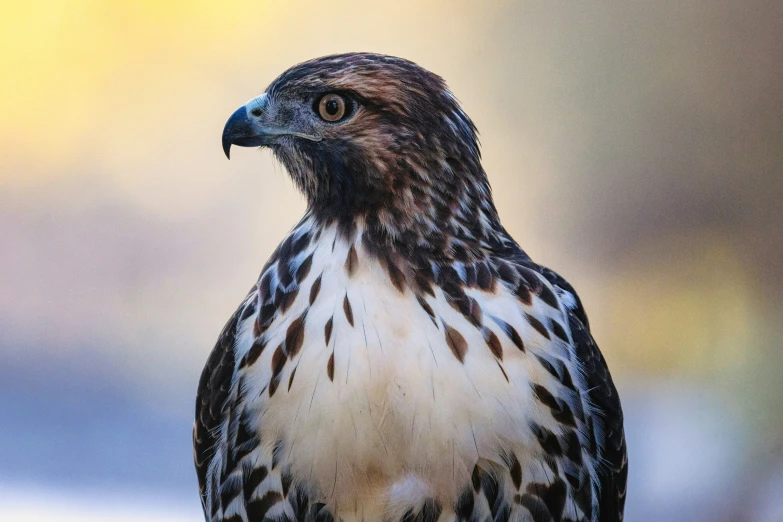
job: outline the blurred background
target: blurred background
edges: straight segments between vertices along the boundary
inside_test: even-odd
[[[404,56],[444,76],[480,129],[485,163],[505,225],[530,255],[566,276],[580,292],[623,399],[630,457],[627,521],[783,522],[783,15],[783,3],[775,0],[688,0],[681,2],[392,2],[383,7],[373,2],[38,1],[0,3],[0,424],[0,519],[99,521],[199,520],[201,516],[191,458],[191,429],[196,382],[220,329],[253,283],[268,255],[305,209],[303,199],[268,153],[238,148],[228,163],[219,141],[224,122],[236,107],[258,94],[284,69],[307,58],[337,52],[365,50]]]

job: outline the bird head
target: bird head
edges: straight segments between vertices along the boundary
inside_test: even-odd
[[[461,108],[440,77],[407,60],[378,54],[352,53],[318,58],[295,66],[283,73],[260,95],[241,107],[228,119],[223,134],[223,149],[228,157],[232,145],[269,147],[307,198],[311,212],[320,219],[341,221],[361,219],[394,235],[425,222],[434,227],[463,207],[487,205],[493,210],[487,180],[481,165],[475,126]]]

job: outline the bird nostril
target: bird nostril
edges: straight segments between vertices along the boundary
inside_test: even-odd
[[[261,116],[262,112],[261,109],[257,108],[256,108],[251,111],[251,114],[257,117]]]

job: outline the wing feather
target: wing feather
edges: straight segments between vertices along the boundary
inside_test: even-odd
[[[593,426],[593,439],[598,443],[597,452],[602,464],[598,474],[600,489],[598,503],[601,522],[622,522],[625,503],[628,459],[623,426],[623,412],[618,394],[604,358],[590,332],[587,315],[575,290],[566,280],[553,271],[544,267],[540,267],[540,272],[554,287],[573,296],[573,302],[569,309],[569,325],[573,340],[575,352],[583,370],[589,403],[596,410],[601,426]]]
[[[239,314],[238,310],[223,329],[214,348],[211,353],[203,370],[199,383],[196,402],[195,421],[193,431],[194,459],[199,484],[202,506],[208,519],[216,513],[206,513],[209,502],[208,495],[220,489],[218,484],[208,484],[208,471],[216,452],[221,434],[219,432],[229,413],[229,402],[235,369],[235,355],[234,346]],[[211,502],[213,510],[217,510],[219,503]]]

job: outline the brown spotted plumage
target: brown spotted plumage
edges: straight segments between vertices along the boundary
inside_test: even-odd
[[[354,245],[352,244],[349,249],[348,254],[346,258],[345,265],[345,270],[349,277],[353,275],[358,265],[358,256]]]
[[[308,212],[270,257],[258,281],[222,333],[202,373],[197,399],[193,449],[205,518],[211,522],[314,521],[454,522],[458,521],[619,522],[623,518],[627,464],[621,406],[606,365],[590,333],[586,314],[573,288],[556,273],[531,261],[501,225],[481,163],[475,127],[439,77],[406,60],[374,54],[345,54],[316,59],[286,70],[263,94],[238,110],[227,122],[222,144],[271,148],[308,200]]]
[[[348,323],[352,326],[354,325],[353,310],[349,299],[347,293],[343,300],[343,309],[345,317]]]
[[[327,367],[327,373],[330,381],[334,381],[334,353],[333,351],[328,360]]]
[[[454,328],[444,324],[446,342],[455,357],[460,363],[464,362],[465,355],[468,349],[468,345],[464,337]]]

